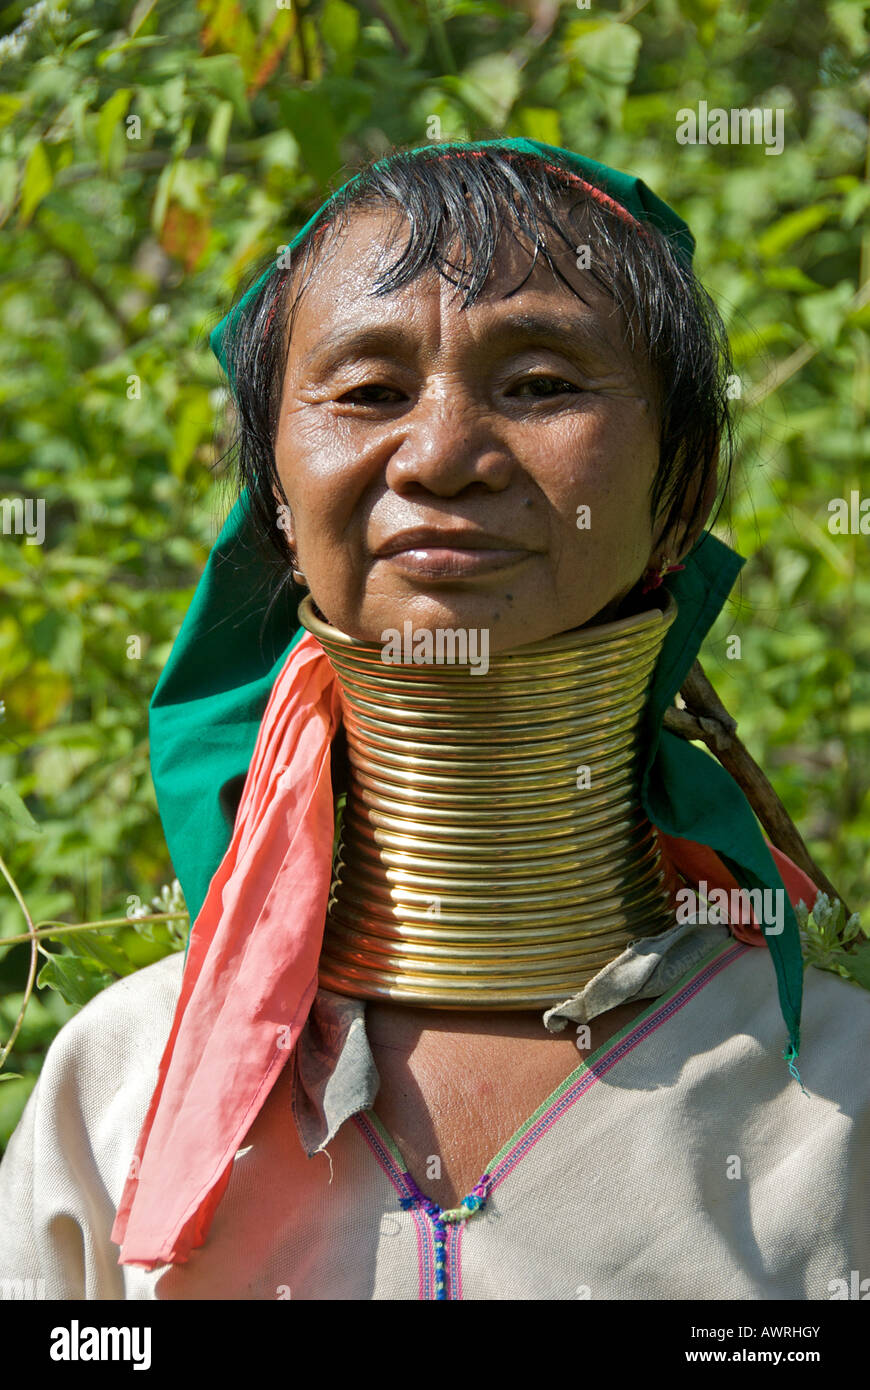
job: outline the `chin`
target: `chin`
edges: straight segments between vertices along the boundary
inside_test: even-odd
[[[613,600],[603,616],[587,606],[562,615],[543,600],[530,601],[529,597],[465,593],[460,595],[420,594],[404,599],[380,598],[367,604],[365,613],[353,612],[342,622],[336,607],[330,611],[314,602],[317,614],[356,641],[380,647],[396,635],[401,642],[412,641],[417,633],[457,632],[485,634],[490,653],[509,651],[594,622],[605,622],[618,615],[619,600]]]

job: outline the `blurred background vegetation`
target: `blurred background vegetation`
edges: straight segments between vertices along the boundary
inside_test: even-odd
[[[698,240],[697,268],[728,322],[741,381],[739,465],[716,531],[749,560],[702,658],[749,747],[771,777],[819,863],[854,908],[868,910],[870,691],[870,535],[831,533],[828,502],[869,492],[870,277],[867,0],[638,0],[630,5],[570,0],[307,0],[146,0],[43,3],[4,7],[0,43],[0,497],[45,499],[45,544],[0,533],[0,850],[34,920],[81,922],[127,915],[173,880],[148,769],[147,704],[230,500],[230,483],[218,461],[230,442],[222,377],[206,338],[256,264],[273,255],[362,160],[397,145],[520,134],[565,146],[639,175],[688,220]],[[11,1134],[55,1031],[94,990],[184,942],[173,923],[72,940],[42,966],[62,991],[41,987],[32,998],[7,1069],[21,1074],[0,1087],[0,1144]],[[678,145],[676,112],[721,106],[783,109],[785,143],[778,156],[757,145]],[[22,1002],[30,947],[0,947],[0,1041],[7,1041]],[[0,880],[0,940],[26,930],[19,903]],[[740,659],[729,659],[728,637],[740,636]]]

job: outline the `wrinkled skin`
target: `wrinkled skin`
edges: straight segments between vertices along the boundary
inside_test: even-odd
[[[291,509],[287,537],[318,606],[330,622],[359,640],[380,642],[384,631],[411,619],[415,628],[488,628],[490,651],[504,650],[617,614],[620,604],[650,564],[681,558],[699,532],[662,535],[650,516],[650,491],[658,463],[659,420],[656,383],[643,353],[624,345],[621,314],[563,246],[556,255],[560,270],[583,294],[579,300],[541,260],[520,291],[506,299],[528,272],[529,258],[510,235],[503,237],[492,275],[474,306],[463,311],[460,292],[433,270],[389,296],[372,297],[373,282],[398,252],[384,249],[393,219],[382,211],[358,211],[327,247],[301,299],[291,335],[275,447],[277,468]],[[414,527],[475,531],[489,552],[468,551],[468,535],[406,545],[402,554],[381,554],[400,533]],[[516,326],[518,317],[544,317],[571,334],[560,343],[552,330]],[[590,528],[577,528],[580,506],[590,507]],[[356,337],[337,355],[334,338]],[[361,333],[378,333],[378,342],[359,342]],[[685,516],[696,498],[687,489]]]

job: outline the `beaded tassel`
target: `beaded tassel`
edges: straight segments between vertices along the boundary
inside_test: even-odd
[[[447,1225],[463,1223],[486,1205],[490,1174],[484,1174],[458,1208],[445,1210],[422,1193],[409,1172],[403,1172],[402,1176],[412,1196],[400,1198],[400,1206],[406,1211],[418,1205],[432,1221],[435,1252],[435,1296],[437,1300],[447,1300],[446,1279],[446,1253]]]

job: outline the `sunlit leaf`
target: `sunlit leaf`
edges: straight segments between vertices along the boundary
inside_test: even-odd
[[[482,58],[467,66],[455,84],[455,88],[469,105],[489,124],[499,126],[504,123],[520,89],[519,73],[515,60],[509,55],[492,54]]]
[[[91,961],[59,954],[46,961],[37,978],[37,985],[55,990],[67,1003],[81,1007],[110,984],[114,982],[114,976]]]
[[[18,827],[33,831],[40,832],[40,827],[13,786],[9,783],[0,786],[0,824],[4,820]]]
[[[26,163],[22,182],[19,221],[22,226],[28,224],[39,204],[50,191],[53,183],[53,175],[51,165],[43,141],[39,139],[32,148]]]
[[[234,112],[233,104],[229,101],[220,101],[216,107],[209,126],[207,137],[207,142],[209,150],[216,161],[221,162],[224,157]]]
[[[97,124],[97,141],[101,164],[107,172],[113,166],[112,155],[113,140],[119,124],[126,114],[133,94],[129,88],[119,88],[106,102],[100,112]],[[123,155],[118,163],[123,162]]]
[[[757,241],[757,248],[760,255],[768,259],[773,259],[788,250],[793,244],[807,236],[825,223],[831,215],[833,209],[823,204],[812,204],[789,213],[776,221],[764,231]]]
[[[560,125],[558,112],[547,108],[535,107],[523,107],[514,114],[524,136],[544,143],[558,145],[560,141]]]
[[[326,0],[320,19],[320,31],[328,44],[339,54],[347,54],[353,50],[357,42],[360,24],[360,18],[356,9],[344,0]]]
[[[575,59],[580,61],[587,71],[610,84],[624,86],[630,82],[634,74],[642,41],[640,33],[628,24],[594,22],[588,26],[577,25],[576,36],[570,44],[570,52]]]
[[[8,93],[0,93],[0,128],[8,124],[14,117],[24,104],[24,98]]]

